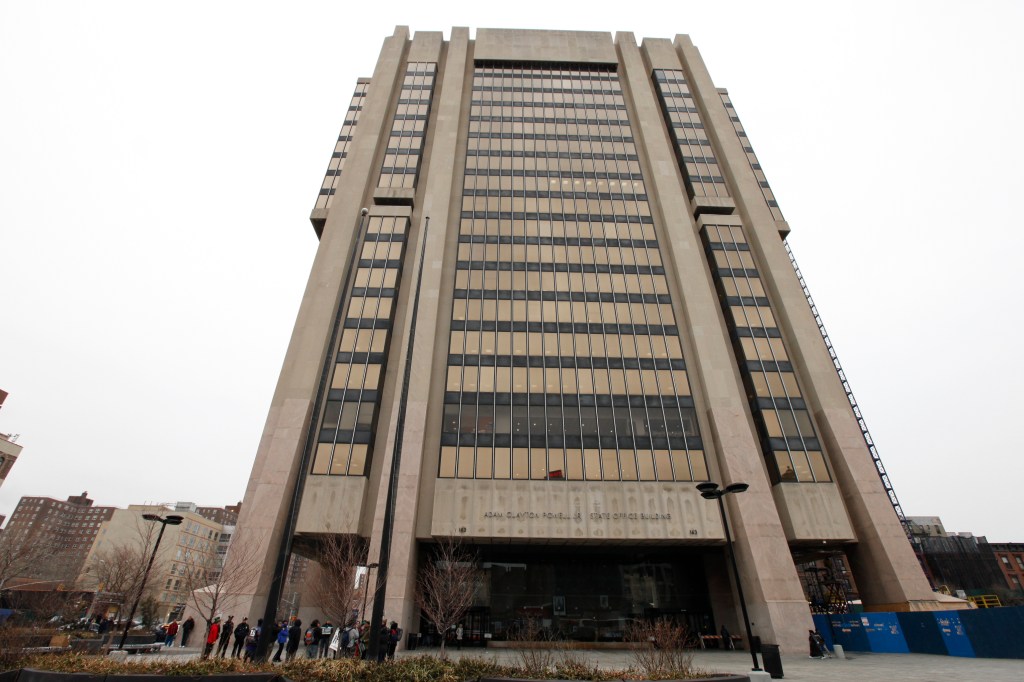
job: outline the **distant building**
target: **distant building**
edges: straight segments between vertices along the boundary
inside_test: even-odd
[[[991,543],[990,547],[1009,588],[1018,592],[1024,592],[1024,543]]]
[[[226,526],[232,526],[236,525],[241,506],[241,502],[236,505],[228,505],[224,507],[195,507],[193,511],[211,520]]]
[[[79,585],[87,589],[104,589],[97,581],[95,567],[118,548],[125,546],[141,546],[145,548],[144,556],[149,556],[160,525],[143,519],[143,514],[156,514],[164,517],[172,513],[184,517],[181,525],[167,525],[148,582],[149,592],[158,603],[157,614],[161,620],[177,617],[185,608],[188,598],[189,589],[195,589],[195,585],[188,585],[187,566],[219,567],[218,546],[223,529],[222,525],[199,514],[192,503],[177,503],[173,509],[162,505],[131,505],[126,509],[117,509],[107,523],[103,524],[87,559],[85,568],[79,579]]]
[[[1,487],[8,474],[16,461],[22,450],[22,446],[16,443],[17,436],[9,434],[0,433],[0,485]],[[0,390],[0,407],[1,409],[8,395],[7,391]]]
[[[46,553],[47,560],[34,563],[33,567],[17,578],[22,582],[51,580],[58,584],[72,582],[78,576],[93,545],[94,540],[102,524],[110,519],[115,511],[115,507],[95,507],[84,491],[80,496],[71,496],[62,501],[47,497],[22,497],[14,511],[4,532],[9,541],[22,546],[31,545]]]

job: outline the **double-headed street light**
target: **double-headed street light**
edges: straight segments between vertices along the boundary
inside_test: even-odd
[[[748,645],[752,658],[754,671],[761,671],[753,642],[753,636],[744,597],[726,512],[722,499],[725,495],[745,492],[750,486],[745,483],[733,483],[721,489],[718,484],[713,482],[704,482],[696,486],[704,499],[717,499],[722,519],[727,542],[727,548],[730,558],[744,622]],[[726,646],[725,641],[722,646]]]
[[[146,521],[161,523],[161,527],[148,563],[125,626],[125,627],[118,649],[123,650],[134,616],[145,587],[147,579],[155,559],[162,537],[167,525],[180,525],[185,518],[179,515],[169,515],[162,517],[156,514],[148,513],[141,516]]]

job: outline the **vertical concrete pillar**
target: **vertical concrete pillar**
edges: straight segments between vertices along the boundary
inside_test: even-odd
[[[679,61],[669,41],[645,40],[641,51],[630,34],[617,34],[624,80],[633,110],[635,137],[652,169],[645,175],[649,193],[656,197],[651,207],[660,207],[660,220],[655,223],[664,233],[663,251],[675,266],[667,268],[686,349],[687,368],[694,383],[695,400],[705,408],[701,426],[710,468],[718,483],[747,482],[751,488],[745,493],[725,498],[745,595],[754,633],[792,652],[802,646],[811,619],[788,548],[784,530],[773,500],[770,483],[751,420],[747,416],[746,400],[703,251],[664,120],[652,87],[653,68],[681,69]],[[738,612],[734,622],[743,623]]]
[[[726,110],[698,50],[686,35],[676,37],[674,45],[685,68],[690,87],[717,152],[720,166],[728,181],[760,269],[799,378],[804,386],[808,405],[815,415],[830,463],[858,539],[857,544],[846,551],[865,605],[881,608],[925,608],[934,603],[933,595],[879,478],[856,419],[778,233],[778,227],[768,207]]]

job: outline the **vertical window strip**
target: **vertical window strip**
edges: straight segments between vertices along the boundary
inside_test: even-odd
[[[729,193],[703,123],[682,70],[665,70],[659,69],[654,71],[654,81],[664,116],[674,143],[674,147],[690,198],[701,197],[728,197]]]
[[[378,183],[378,188],[414,188],[419,168],[436,75],[436,63],[414,62],[408,64],[399,95],[399,101],[393,121],[388,144]]]
[[[738,225],[705,225],[701,230],[710,268],[718,288],[724,315],[737,348],[737,357],[750,399],[750,406],[759,431],[762,448],[775,482],[824,482],[832,480],[808,409],[804,400],[769,300],[761,282],[742,227]]]
[[[665,281],[656,242],[617,78],[609,73],[611,83],[588,82],[578,70],[536,71],[503,67],[478,67],[474,77],[469,144],[451,337],[449,371],[439,472],[440,477],[569,480],[706,480],[708,471],[692,411],[688,381],[679,355],[679,369],[628,369],[646,358],[648,366],[674,368],[680,340],[641,332],[653,328],[676,335]],[[621,274],[551,269],[562,262],[609,264],[626,268]],[[503,374],[499,346],[512,354]],[[626,298],[635,290],[641,303],[612,303]],[[620,136],[612,141],[599,138],[613,127]],[[660,446],[651,438],[654,424],[662,436]],[[494,343],[494,357],[485,356],[485,345]],[[621,180],[626,186],[619,195],[612,188]]]
[[[319,441],[314,456],[311,475],[366,476],[372,452],[380,396],[384,381],[391,328],[401,275],[409,222],[407,217],[370,216],[361,243],[352,285],[343,300],[343,326],[327,400],[320,419]]]
[[[764,198],[775,220],[782,221],[784,218],[765,175],[728,94],[724,92],[719,92],[721,99],[728,112],[735,131],[740,140],[749,164],[758,182]]]
[[[340,181],[341,173],[346,161],[349,146],[361,113],[369,85],[368,83],[359,83],[352,98],[330,162],[315,206],[316,209],[328,208],[332,205],[333,199]]]

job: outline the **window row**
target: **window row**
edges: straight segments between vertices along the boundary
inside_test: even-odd
[[[709,479],[703,451],[639,450],[635,451],[610,449],[482,448],[445,446],[440,449],[439,478],[526,480],[561,480],[580,481],[584,480],[645,481],[699,481]]]
[[[449,353],[459,355],[489,355],[527,357],[569,357],[661,359],[682,359],[682,348],[677,336],[622,335],[586,335],[547,333],[529,334],[522,332],[468,331],[456,330],[451,332]]]
[[[486,267],[495,264],[484,262],[474,262],[472,267],[460,267],[457,277],[463,272],[472,278],[476,272],[486,279],[492,274],[497,276],[498,288],[502,290],[523,290],[523,282],[529,289],[548,291],[582,291],[601,294],[613,293],[638,295],[668,295],[667,281],[662,273],[646,273],[638,274],[632,266],[630,272],[621,272],[626,266],[586,265],[586,272],[579,272],[584,266],[576,266],[570,272],[568,263],[561,266],[565,268],[555,271],[553,266],[543,270],[535,269]],[[610,272],[613,267],[620,271]],[[602,271],[591,273],[590,269]]]
[[[481,213],[508,213],[542,215],[579,214],[598,218],[637,215],[645,217],[651,217],[650,207],[642,195],[633,200],[624,201],[620,199],[600,199],[588,198],[580,192],[575,198],[569,197],[563,198],[556,196],[525,197],[521,195],[509,196],[464,196],[462,200],[462,211]]]
[[[612,177],[617,174],[641,175],[639,160],[609,158],[605,154],[598,158],[549,158],[537,154],[526,156],[524,152],[504,151],[500,154],[494,153],[488,154],[484,153],[468,155],[466,159],[467,170],[473,171],[486,170],[505,170],[556,173],[560,175],[571,174],[575,177],[590,177],[596,179],[600,176]]]
[[[450,392],[477,393],[531,393],[634,396],[686,396],[690,394],[686,370],[654,370],[554,367],[448,366],[447,372],[446,390]],[[357,375],[356,381],[361,380],[361,375]]]
[[[489,106],[495,105],[514,104],[522,106],[524,109],[541,107],[546,108],[566,108],[625,109],[624,99],[621,93],[611,93],[598,90],[583,92],[571,92],[533,91],[522,89],[474,90],[472,96],[472,105],[486,112]]]
[[[470,116],[469,134],[495,132],[502,129],[532,135],[552,136],[558,139],[576,139],[583,136],[596,137],[631,137],[631,129],[627,121],[597,118],[571,121],[567,122],[562,118],[539,116],[523,116],[522,107],[492,107],[488,115]]]
[[[649,267],[661,267],[662,261],[659,249],[629,246],[622,247],[601,245],[553,244],[540,244],[459,243],[457,260],[475,262],[484,261],[545,262],[565,262],[596,265],[615,265]]]
[[[570,241],[577,239],[602,239],[641,240],[654,241],[656,237],[653,224],[633,222],[581,222],[576,220],[562,221],[538,220],[534,219],[528,220],[518,217],[509,221],[502,221],[496,218],[463,219],[460,225],[460,235],[489,236],[533,237],[563,239]]]
[[[337,444],[331,443],[318,443],[314,455],[311,473],[321,475],[333,475],[362,476],[366,474],[366,467],[369,451],[369,444],[351,444],[346,442]]]
[[[568,435],[587,437],[611,436],[617,438],[692,438],[698,435],[693,407],[620,407],[525,405],[463,404],[445,404],[442,434],[493,434],[541,436],[550,437]]]
[[[570,193],[579,191],[631,195],[646,195],[644,183],[639,178],[633,179],[626,173],[621,179],[618,175],[611,177],[570,178],[562,177],[558,172],[550,172],[514,175],[509,168],[506,173],[482,173],[466,174],[464,181],[464,194],[475,191],[528,192]]]
[[[600,324],[604,323],[627,324],[654,324],[671,325],[675,323],[674,313],[670,304],[560,301],[526,301],[520,300],[465,299],[453,301],[452,321],[471,320],[492,320],[506,322],[547,322]]]

